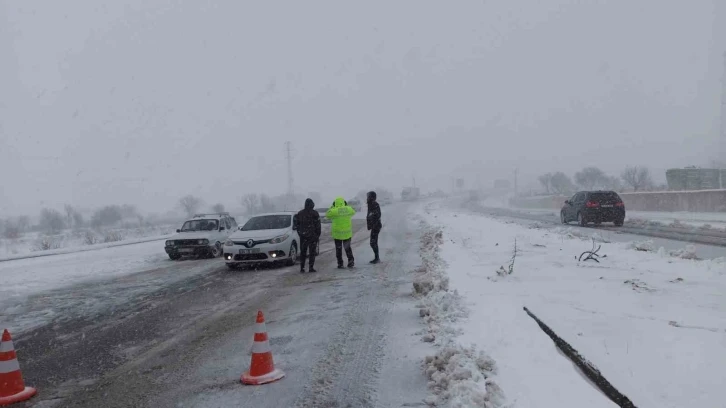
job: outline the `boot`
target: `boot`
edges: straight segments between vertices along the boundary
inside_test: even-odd
[[[349,268],[353,268],[355,265],[354,261],[349,261],[347,267]]]
[[[315,267],[311,266],[310,265],[308,272],[311,273],[317,272],[317,270],[313,268]]]
[[[372,264],[376,264],[380,263],[380,260],[378,251],[374,251],[374,259],[371,261],[369,262]]]
[[[344,264],[340,264],[336,267],[339,269],[344,269],[346,268],[342,265]]]
[[[301,266],[300,271],[300,273],[305,273],[305,269],[304,266]]]

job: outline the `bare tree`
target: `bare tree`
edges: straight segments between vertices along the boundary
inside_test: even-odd
[[[188,195],[183,197],[179,200],[179,204],[181,208],[185,211],[186,215],[190,217],[194,215],[198,210],[202,204],[202,200],[200,198],[190,195]]]
[[[83,226],[84,224],[84,220],[83,215],[76,211],[73,215],[73,224],[74,228],[79,228]]]
[[[256,194],[247,194],[241,198],[240,202],[245,208],[246,212],[248,215],[256,213],[259,211],[260,203],[259,196]]]
[[[116,205],[112,205],[103,207],[95,211],[91,219],[91,225],[95,228],[106,226],[110,226],[115,224],[119,222],[123,219],[123,213],[122,208]]]
[[[21,229],[17,221],[17,219],[13,221],[8,219],[4,221],[0,220],[0,227],[2,227],[2,232],[4,237],[8,239],[16,239],[20,237],[21,233]]]
[[[562,172],[557,172],[551,175],[550,182],[550,186],[552,193],[557,194],[567,194],[573,192],[575,188],[574,184],[568,176]]]
[[[30,217],[25,215],[17,217],[16,222],[17,225],[21,232],[27,232],[30,228]]]
[[[540,183],[544,188],[546,193],[549,194],[551,193],[552,182],[553,174],[551,173],[547,173],[538,177],[538,180]]]
[[[618,192],[616,191],[622,191],[623,187],[621,180],[617,177],[611,177],[607,176],[604,182],[603,186],[608,189],[611,190]]]
[[[219,203],[216,204],[212,206],[212,211],[216,213],[221,213],[225,211],[225,208],[223,204]]]
[[[125,204],[120,207],[121,214],[123,218],[136,218],[138,214],[138,212],[135,206],[127,204]]]
[[[603,171],[598,168],[594,167],[587,167],[578,172],[575,175],[575,182],[581,187],[587,190],[592,190],[598,187],[602,187],[606,185],[610,181],[607,175]]]
[[[41,210],[39,224],[41,228],[45,231],[49,233],[55,234],[61,232],[65,227],[64,220],[64,216],[58,211],[54,209],[46,209]]]
[[[628,166],[621,174],[621,179],[636,192],[648,189],[654,184],[653,182],[648,167]]]
[[[65,218],[65,222],[67,226],[72,227],[73,225],[75,210],[73,206],[69,204],[65,204],[64,206]]]

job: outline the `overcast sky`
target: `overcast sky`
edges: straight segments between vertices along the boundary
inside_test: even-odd
[[[144,0],[0,1],[0,215],[34,213],[44,206],[60,207],[65,203],[88,207],[127,202],[150,212],[172,209],[180,196],[191,193],[232,208],[245,192],[283,193],[287,187],[284,141],[293,141],[296,191],[347,195],[378,185],[398,190],[414,177],[420,186],[450,188],[453,177],[464,176],[469,185],[511,175],[518,166],[522,183],[544,172],[561,170],[571,174],[586,165],[595,165],[616,176],[628,164],[648,165],[662,181],[665,168],[708,164],[718,157],[723,54],[726,37],[723,0],[634,0],[342,1]]]

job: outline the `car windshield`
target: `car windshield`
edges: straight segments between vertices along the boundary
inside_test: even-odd
[[[620,201],[619,196],[614,192],[598,192],[596,193],[590,193],[589,198],[590,200],[598,202],[616,202]]]
[[[190,220],[185,222],[181,228],[181,232],[202,231],[213,231],[217,229],[219,224],[218,220],[210,219],[200,219],[198,220]]]
[[[281,229],[290,227],[291,223],[291,215],[266,215],[264,216],[254,217],[247,221],[241,229],[243,231],[265,230],[272,229]]]

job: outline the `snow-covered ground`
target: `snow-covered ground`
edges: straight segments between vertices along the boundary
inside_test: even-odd
[[[162,225],[100,231],[88,230],[67,231],[54,235],[47,235],[40,233],[26,233],[19,237],[12,239],[0,238],[0,260],[21,258],[29,256],[41,256],[55,254],[68,253],[105,248],[132,243],[157,239],[161,240],[173,233],[178,226],[170,225]]]
[[[37,258],[0,262],[0,327],[10,327],[16,332],[43,324],[62,313],[61,309],[74,304],[73,291],[68,289],[66,299],[62,304],[51,303],[52,297],[46,302],[38,301],[36,306],[30,306],[27,302],[29,298],[43,295],[52,290],[57,290],[86,282],[107,280],[158,268],[171,263],[163,249],[163,242],[154,241],[140,244],[103,249],[92,251]],[[106,301],[115,301],[122,302],[126,299],[112,292],[107,294]],[[83,304],[72,307],[79,308],[92,308],[100,305]],[[177,278],[183,273],[178,273],[164,279]],[[155,282],[149,282],[146,286],[151,288]],[[162,281],[161,277],[157,277],[156,281]],[[99,287],[99,293],[105,291]]]
[[[527,307],[596,366],[609,381],[639,407],[721,407],[726,394],[720,372],[726,364],[726,297],[726,260],[696,261],[673,257],[663,251],[641,251],[624,243],[602,244],[600,263],[589,261],[578,262],[577,257],[592,246],[591,242],[567,233],[533,228],[452,210],[433,203],[418,214],[431,231],[442,231],[437,243],[422,250],[425,268],[435,287],[423,300],[421,313],[429,323],[429,334],[442,349],[438,359],[430,359],[428,369],[439,395],[446,395],[453,406],[469,406],[475,398],[491,398],[493,407],[514,403],[518,407],[615,407],[555,347],[554,343],[522,309]],[[641,243],[637,248],[650,249]],[[516,257],[512,264],[516,240]]]
[[[0,281],[4,282],[0,288],[0,298],[3,302],[21,296],[28,296],[52,289],[78,283],[90,279],[106,279],[157,267],[162,262],[169,261],[164,251],[163,243],[157,242],[149,242],[140,244],[80,253],[59,255],[48,258],[39,258],[18,260],[0,263]]]

